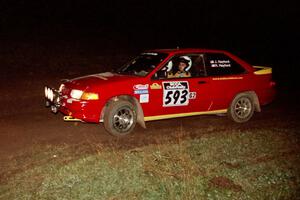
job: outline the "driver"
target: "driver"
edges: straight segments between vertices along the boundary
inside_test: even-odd
[[[178,71],[172,76],[175,77],[191,77],[191,73],[187,70],[189,70],[191,66],[191,59],[187,56],[182,56],[179,58],[178,65]]]

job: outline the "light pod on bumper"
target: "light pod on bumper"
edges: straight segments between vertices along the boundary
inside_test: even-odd
[[[48,90],[46,86],[44,89],[45,98],[46,97],[47,99],[47,95],[48,91],[47,93]]]
[[[50,88],[49,90],[49,98],[52,103],[54,99],[54,94],[52,90]]]

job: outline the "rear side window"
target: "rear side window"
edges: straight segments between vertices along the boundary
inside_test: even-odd
[[[208,53],[210,54],[206,54],[205,60],[205,64],[208,76],[215,76],[230,75],[241,74],[246,73],[246,71],[242,66],[232,59],[226,55],[225,54],[217,53]]]

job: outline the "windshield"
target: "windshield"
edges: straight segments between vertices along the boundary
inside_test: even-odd
[[[145,76],[150,73],[153,69],[155,69],[157,65],[163,61],[167,56],[167,54],[163,53],[142,53],[142,54],[138,56],[130,62],[118,70],[117,72],[123,74],[127,74],[141,76]]]

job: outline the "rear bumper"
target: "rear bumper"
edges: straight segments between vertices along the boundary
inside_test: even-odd
[[[276,89],[274,88],[269,88],[261,92],[261,95],[259,97],[260,105],[266,105],[272,102],[272,100],[273,102],[276,96]]]

